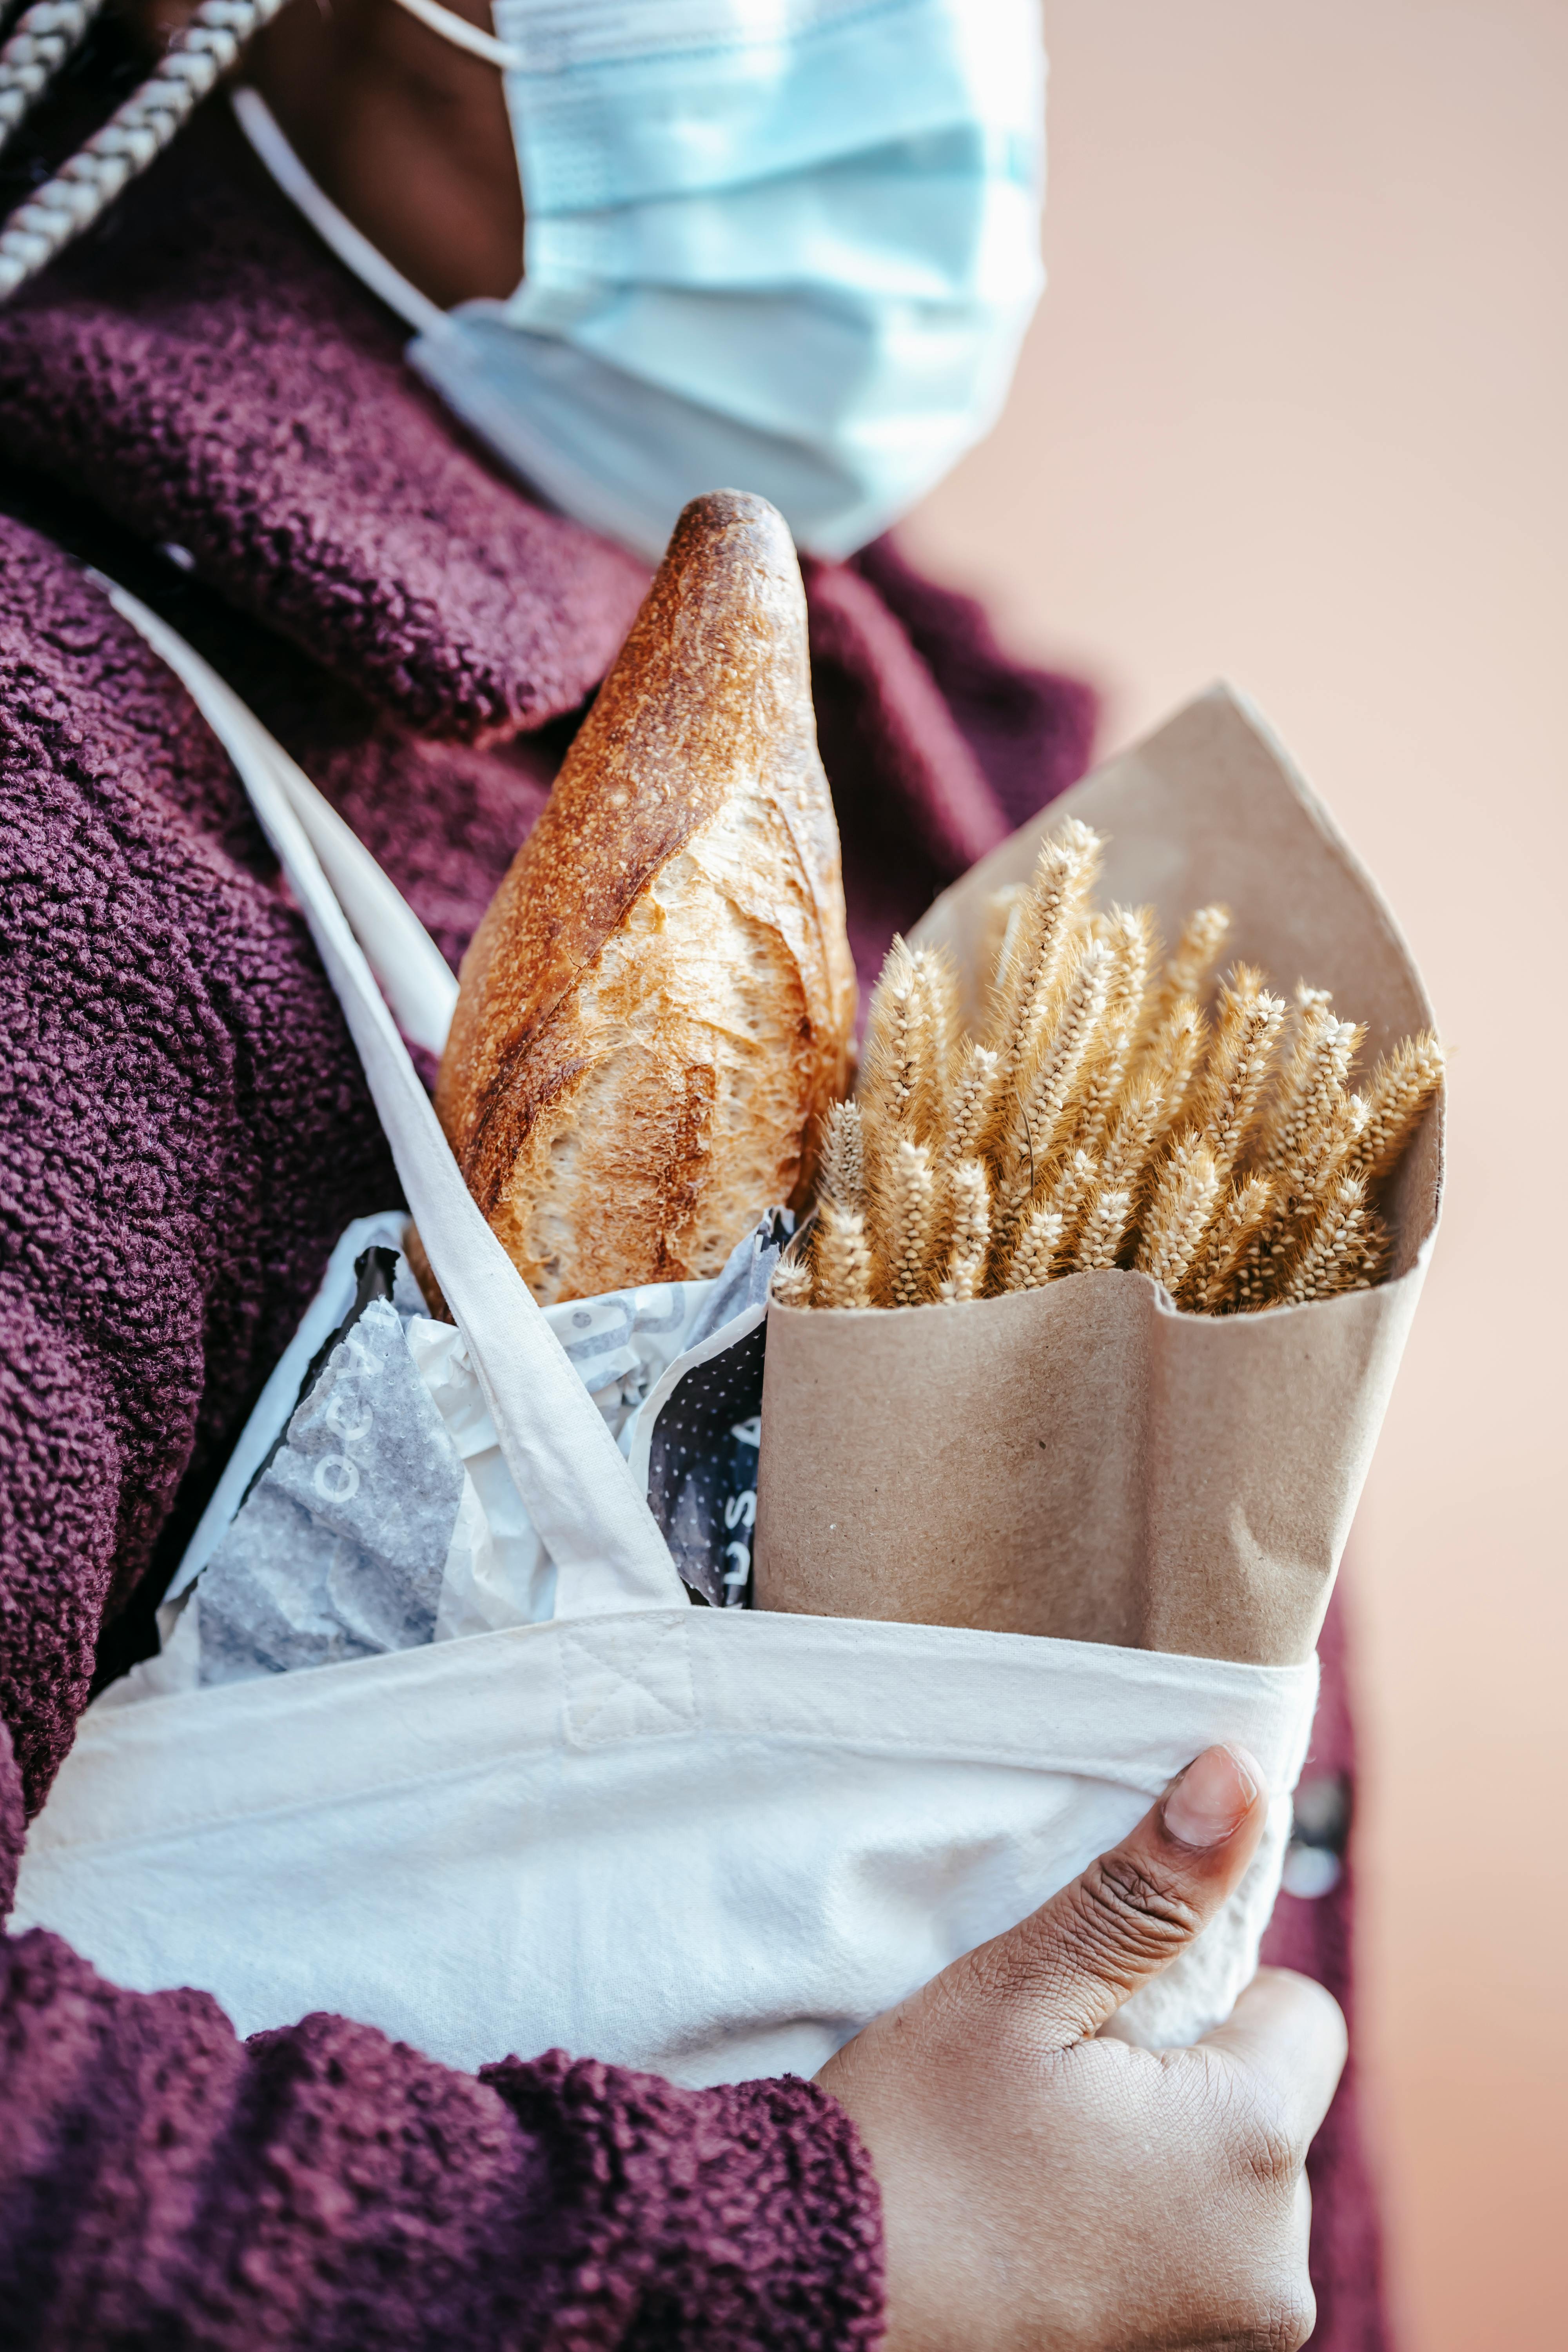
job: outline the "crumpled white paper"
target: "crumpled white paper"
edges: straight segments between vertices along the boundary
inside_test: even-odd
[[[405,1219],[395,1212],[352,1226],[293,1344],[235,1450],[240,1476],[226,1476],[162,1612],[163,1651],[116,1686],[116,1703],[357,1659],[548,1620],[554,1610],[556,1567],[519,1496],[461,1331],[430,1317],[400,1255],[391,1298],[373,1298],[350,1322],[355,1266],[366,1250],[397,1248]],[[764,1220],[714,1278],[637,1287],[546,1308],[547,1320],[626,1456],[647,1407],[656,1415],[674,1396],[685,1371],[723,1354],[759,1325],[784,1230]],[[692,1540],[694,1513],[730,1507],[721,1443],[661,1503],[673,1531]],[[308,1393],[293,1402],[333,1306],[343,1331]],[[722,1428],[717,1439],[756,1446],[755,1431]],[[707,1597],[742,1601],[733,1573]],[[707,1546],[723,1557],[733,1519]]]

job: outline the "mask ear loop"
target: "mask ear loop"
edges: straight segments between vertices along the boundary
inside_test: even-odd
[[[258,91],[243,83],[229,91],[230,106],[244,135],[272,180],[331,250],[383,302],[419,336],[439,333],[447,327],[447,314],[397,270],[326,194],[293,150]]]
[[[456,46],[503,69],[521,69],[524,61],[520,52],[473,24],[437,0],[399,0],[399,5],[440,37]]]

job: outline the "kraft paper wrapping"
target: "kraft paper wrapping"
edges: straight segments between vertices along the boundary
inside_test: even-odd
[[[1183,1313],[1148,1276],[1120,1271],[1074,1275],[1037,1291],[942,1307],[864,1311],[770,1308],[765,1369],[755,1559],[756,1606],[776,1611],[981,1627],[1278,1665],[1311,1655],[1419,1295],[1438,1218],[1442,1162],[1441,1103],[1413,1139],[1383,1206],[1394,1234],[1390,1276],[1372,1290],[1252,1316],[1215,1318]],[[1375,886],[1256,711],[1221,686],[1045,811],[937,900],[913,938],[951,950],[975,1017],[975,948],[988,894],[1031,873],[1040,839],[1072,814],[1109,837],[1100,903],[1152,904],[1168,940],[1194,907],[1218,899],[1235,917],[1226,955],[1259,964],[1285,990],[1300,978],[1332,991],[1337,1011],[1368,1024],[1360,1069],[1406,1035],[1435,1024],[1420,975]]]

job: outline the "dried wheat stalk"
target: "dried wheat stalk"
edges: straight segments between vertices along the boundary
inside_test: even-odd
[[[1174,1294],[1179,1292],[1201,1246],[1221,1190],[1223,1177],[1212,1149],[1202,1139],[1189,1137],[1176,1144],[1152,1185],[1134,1264]]]
[[[1326,992],[1299,984],[1290,1007],[1250,967],[1234,967],[1202,1010],[1231,921],[1223,907],[1198,908],[1162,966],[1148,909],[1093,910],[1089,900],[1104,845],[1075,820],[1044,843],[1030,883],[995,894],[983,923],[991,987],[982,1035],[959,1036],[953,975],[942,955],[895,941],[872,999],[859,1097],[829,1112],[820,1141],[817,1221],[808,1256],[775,1276],[774,1296],[819,1307],[924,1306],[1039,1286],[1070,1274],[1137,1267],[1162,1282],[1184,1310],[1218,1315],[1314,1302],[1378,1280],[1389,1244],[1375,1202],[1414,1128],[1443,1082],[1443,1049],[1426,1033],[1395,1047],[1357,1094],[1348,1085],[1363,1031],[1337,1014]]]
[[[867,1198],[866,1162],[863,1118],[860,1104],[848,1099],[833,1105],[825,1121],[816,1172],[818,1199],[847,1212],[864,1213]]]
[[[1129,1079],[1114,1114],[1103,1160],[1103,1181],[1109,1189],[1128,1189],[1136,1201],[1157,1150],[1183,1115],[1203,1046],[1203,1018],[1194,999],[1187,997],[1177,1001],[1144,1058],[1142,1068]]]
[[[865,1216],[860,1211],[841,1207],[831,1200],[822,1203],[814,1236],[812,1266],[815,1286],[813,1295],[817,1305],[837,1307],[869,1307],[873,1300],[874,1268]]]
[[[809,1265],[798,1259],[783,1258],[772,1276],[770,1296],[774,1302],[784,1307],[802,1308],[824,1303],[816,1295],[813,1270]]]
[[[1094,1212],[1101,1191],[1101,1165],[1096,1153],[1077,1146],[1059,1162],[1037,1197],[1036,1204],[1054,1214],[1058,1237],[1054,1270],[1065,1271],[1075,1257],[1077,1238],[1087,1218]]]
[[[1286,1009],[1283,1001],[1267,992],[1261,974],[1246,966],[1237,968],[1219,992],[1215,1034],[1194,1093],[1194,1123],[1211,1150],[1222,1180],[1236,1164],[1269,1074]]]
[[[878,1303],[891,1306],[915,1306],[932,1298],[938,1278],[934,1263],[941,1202],[930,1149],[900,1136],[879,1186],[881,1273]]]
[[[1080,950],[1058,1019],[1037,1039],[1034,1068],[1026,1076],[1021,1071],[1014,1096],[993,1146],[998,1171],[994,1223],[993,1256],[1000,1265],[1011,1249],[1020,1219],[1035,1193],[1054,1171],[1057,1159],[1076,1121],[1078,1085],[1095,1047],[1107,1002],[1113,956],[1106,944],[1090,939]]]
[[[998,1084],[999,1053],[972,1038],[961,1049],[949,1102],[946,1132],[940,1150],[940,1165],[946,1171],[954,1170],[959,1162],[977,1156],[989,1120],[991,1105]]]
[[[1042,1286],[1051,1279],[1061,1239],[1063,1221],[1059,1210],[1043,1205],[1030,1212],[1003,1276],[1003,1288],[1016,1290]]]
[[[1346,1288],[1362,1286],[1361,1265],[1369,1237],[1365,1187],[1360,1176],[1349,1172],[1337,1178],[1318,1211],[1287,1271],[1279,1295],[1286,1303],[1300,1304],[1331,1297]]]
[[[1353,1163],[1371,1186],[1390,1174],[1414,1124],[1440,1088],[1445,1066],[1444,1049],[1430,1032],[1403,1042],[1375,1070],[1366,1094],[1367,1120],[1352,1150]]]
[[[1098,934],[1111,958],[1105,1003],[1090,1066],[1087,1069],[1071,1141],[1092,1152],[1100,1153],[1124,1091],[1141,1025],[1153,945],[1152,923],[1148,909],[1114,908],[1105,920],[1103,932]]]
[[[1242,1268],[1264,1227],[1274,1194],[1268,1177],[1254,1174],[1244,1178],[1220,1204],[1180,1294],[1179,1304],[1209,1314],[1222,1312],[1234,1293]]]
[[[1221,905],[1202,907],[1190,915],[1157,982],[1151,988],[1145,1010],[1142,1042],[1147,1045],[1163,1027],[1178,1003],[1186,998],[1201,1002],[1231,927],[1230,912]]]
[[[1021,1075],[1037,1058],[1041,1042],[1052,1027],[1069,981],[1087,898],[1098,868],[1102,845],[1099,836],[1076,820],[1042,845],[1032,884],[1008,928],[1004,955],[994,982],[986,1042],[996,1051],[997,1064],[990,1107],[994,1122],[1005,1123]]]
[[[990,894],[984,902],[976,954],[976,969],[993,982],[1005,968],[1016,937],[1022,908],[1029,896],[1029,884],[1014,882]]]
[[[989,1253],[991,1232],[990,1184],[985,1168],[978,1159],[965,1157],[952,1171],[949,1199],[951,1223],[946,1265],[936,1294],[944,1302],[981,1296]]]
[[[935,1041],[930,1034],[930,1007],[923,970],[902,940],[895,937],[872,998],[858,1098],[865,1129],[877,1132],[886,1150],[898,1133],[917,1139],[929,1110],[936,1084]]]
[[[1105,1186],[1101,1182],[1083,1220],[1072,1260],[1073,1268],[1083,1272],[1113,1269],[1130,1227],[1133,1212],[1133,1194],[1130,1189]]]

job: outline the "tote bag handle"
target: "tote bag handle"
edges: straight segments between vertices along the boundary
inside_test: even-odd
[[[558,1570],[563,1614],[579,1615],[672,1605],[687,1598],[662,1536],[611,1433],[535,1301],[469,1193],[360,940],[371,946],[392,1000],[415,1039],[437,1050],[449,1023],[457,988],[427,934],[369,854],[239,698],[188,644],[128,592],[103,579],[110,604],[179,677],[232,761],[263,830],[296,897],[342,1009],[427,1256],[462,1332],[517,1490]],[[323,866],[329,864],[356,917],[357,939]]]

